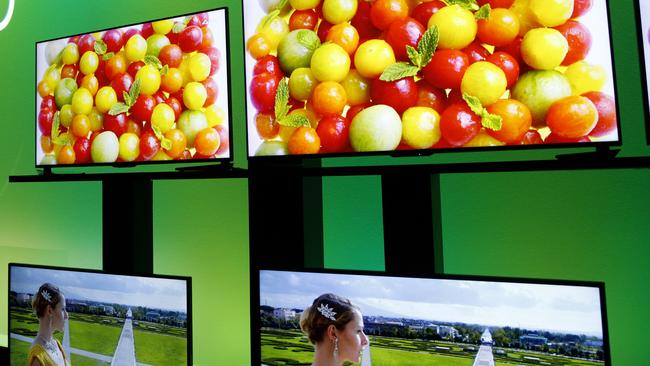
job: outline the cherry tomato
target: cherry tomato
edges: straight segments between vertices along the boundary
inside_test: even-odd
[[[359,43],[359,35],[356,29],[351,25],[347,23],[339,23],[341,24],[334,25],[329,31],[326,37],[326,41],[329,41],[337,44],[343,48],[351,56],[356,50]]]
[[[199,49],[202,43],[203,39],[203,33],[198,26],[188,26],[180,33],[178,38],[179,45],[182,51],[187,53],[195,51]]]
[[[85,137],[78,137],[75,141],[73,148],[75,157],[75,162],[79,164],[86,164],[91,162],[91,151],[90,149],[91,145],[89,140]]]
[[[262,33],[257,33],[249,38],[246,44],[246,48],[250,55],[255,59],[259,59],[266,56],[270,53],[271,49],[271,45],[266,36]]]
[[[471,64],[481,61],[485,61],[490,54],[490,53],[480,42],[474,41],[468,46],[462,50],[468,57]]]
[[[514,2],[514,0],[478,0],[479,5],[482,6],[489,3],[492,9],[493,8],[510,8]]]
[[[519,64],[519,65],[523,65],[523,59],[521,55],[521,45],[523,38],[521,37],[516,37],[511,43],[505,46],[501,47],[495,47],[495,53],[501,51],[506,53],[515,58]]]
[[[562,63],[563,66],[568,66],[576,62],[584,59],[590,51],[592,43],[592,37],[588,28],[578,21],[572,20],[568,20],[567,22],[555,28],[566,38],[569,46],[569,49]]]
[[[478,134],[482,127],[481,122],[481,118],[471,111],[465,102],[450,105],[442,114],[440,125],[442,137],[453,147],[460,147],[468,142]]]
[[[347,102],[347,95],[342,85],[336,82],[332,81],[326,81],[317,85],[312,93],[312,99],[314,111],[318,114],[325,116],[328,115],[337,115],[341,114]]]
[[[205,102],[203,106],[206,107],[211,105],[215,103],[217,99],[218,93],[218,89],[217,82],[212,78],[208,78],[202,82],[205,88],[207,93],[207,97]]]
[[[321,41],[322,43],[326,42],[327,37],[330,30],[333,26],[334,25],[330,23],[323,19],[323,20],[320,21],[317,32],[317,35]]]
[[[186,148],[187,144],[187,140],[184,133],[178,129],[171,129],[164,134],[165,138],[169,139],[171,142],[171,148],[165,151],[166,154],[173,159],[178,159]]]
[[[280,125],[277,122],[275,118],[272,114],[257,113],[255,117],[255,124],[258,134],[262,139],[267,140],[274,139],[278,134]]]
[[[371,99],[376,104],[384,104],[391,107],[400,114],[410,107],[414,106],[418,100],[418,89],[414,80],[412,77],[406,77],[401,79],[389,82],[383,81],[379,79],[373,79],[371,86]]]
[[[598,112],[598,120],[595,128],[590,132],[589,136],[599,137],[607,135],[615,131],[617,127],[617,117],[615,101],[611,96],[601,92],[588,92],[583,94],[583,96],[589,99],[595,106]]]
[[[122,53],[117,53],[106,62],[105,67],[105,72],[106,76],[109,80],[113,80],[118,75],[126,73],[127,67],[127,61]]]
[[[104,129],[108,131],[112,131],[119,138],[122,134],[126,132],[127,128],[127,118],[125,113],[121,113],[117,115],[113,116],[106,112],[103,119],[104,123]]]
[[[133,79],[129,73],[125,73],[119,75],[115,77],[111,83],[111,86],[114,90],[116,94],[118,100],[124,102],[124,92],[128,93],[130,89],[133,82]]]
[[[137,61],[129,64],[129,66],[127,68],[127,73],[134,79],[137,73],[145,64],[143,61]]]
[[[370,107],[373,104],[367,103],[363,103],[365,104],[354,105],[356,106],[351,106],[348,110],[346,114],[346,118],[350,121],[352,121],[354,117],[357,114],[366,108]]]
[[[442,89],[456,89],[460,88],[462,78],[469,64],[468,56],[464,52],[456,50],[446,50],[442,49],[435,52],[430,62],[422,69],[424,78],[433,86]]]
[[[516,59],[509,54],[504,52],[499,51],[489,56],[486,60],[487,61],[492,63],[499,67],[505,73],[507,81],[507,86],[508,88],[512,87],[519,77],[520,69],[519,64]]]
[[[52,109],[44,108],[39,111],[38,118],[38,124],[40,132],[44,135],[50,135],[52,127],[53,122],[54,112]]]
[[[319,152],[320,148],[320,139],[314,128],[302,126],[302,127],[297,128],[291,136],[288,142],[288,149],[290,154],[300,155],[307,154],[315,154]]]
[[[103,34],[102,39],[107,47],[107,52],[111,52],[116,53],[121,49],[124,44],[124,41],[122,33],[119,29],[112,29],[107,31]]]
[[[349,132],[350,122],[346,117],[333,115],[331,116],[327,116],[322,118],[317,126],[316,131],[320,139],[321,147],[320,153],[336,153],[348,151],[351,149],[349,139]]]
[[[593,4],[593,0],[574,0],[574,9],[571,18],[577,18],[587,13],[591,8]]]
[[[45,97],[44,97],[41,102],[40,107],[41,110],[46,108],[55,111],[57,111],[57,109],[54,96],[49,95]]]
[[[359,34],[360,40],[366,40],[378,37],[382,30],[377,29],[372,23],[370,18],[370,14],[371,6],[370,2],[362,1],[358,1],[357,11],[355,15],[351,21],[351,24],[355,27]]]
[[[218,149],[215,155],[221,155],[229,150],[229,143],[230,137],[226,126],[224,125],[217,125],[213,127],[219,134],[220,140],[220,144]]]
[[[163,47],[160,51],[158,57],[160,61],[163,65],[167,65],[171,68],[178,68],[181,64],[183,53],[181,49],[178,45],[174,44],[170,44]]]
[[[143,38],[146,39],[154,33],[151,21],[147,23],[145,23],[141,26],[140,33]]]
[[[411,16],[417,20],[420,24],[424,25],[428,25],[429,20],[432,15],[447,5],[443,2],[438,0],[432,0],[434,1],[424,2],[416,6],[413,10]]]
[[[69,78],[76,79],[77,74],[78,70],[76,65],[64,65],[61,71],[61,79]]]
[[[513,99],[501,99],[487,107],[487,111],[492,114],[502,117],[502,126],[500,130],[495,131],[486,127],[486,132],[491,136],[507,144],[512,144],[520,141],[529,130],[532,123],[532,119],[530,111],[523,103]]]
[[[80,36],[77,42],[79,53],[81,55],[88,51],[94,51],[94,46],[96,41],[94,37],[90,34],[86,34],[81,36]],[[109,52],[114,52],[112,51],[106,51]]]
[[[418,90],[418,98],[415,106],[421,106],[433,108],[435,110],[441,115],[446,108],[447,104],[447,97],[445,91],[434,87],[430,84],[424,79],[422,79],[416,82]]]
[[[283,75],[280,66],[279,62],[276,56],[272,55],[268,55],[259,59],[256,63],[253,70],[253,76],[263,73],[269,73],[273,75],[278,78],[281,78]]]
[[[157,154],[160,149],[160,142],[157,138],[152,130],[147,129],[141,134],[140,139],[140,156],[141,160],[149,160]]]
[[[180,116],[183,110],[183,108],[182,104],[176,97],[170,96],[169,96],[165,102],[167,104],[174,110],[175,118],[177,121]]]
[[[316,26],[318,22],[318,14],[312,9],[307,9],[305,10],[295,10],[291,15],[289,21],[289,29],[292,30],[299,29],[303,29],[316,30]]]
[[[146,122],[150,121],[151,115],[154,108],[156,104],[154,97],[142,94],[140,94],[137,99],[134,105],[130,109],[131,113],[131,117],[137,122]]]
[[[249,90],[251,98],[251,102],[258,111],[264,113],[271,113],[274,111],[275,101],[275,96],[279,81],[275,75],[270,73],[263,73],[256,75],[252,78]]]
[[[579,138],[587,135],[593,130],[597,123],[598,119],[598,112],[595,106],[590,99],[582,96],[570,96],[559,100],[552,104],[548,111],[546,118],[547,125],[551,129],[552,133],[560,137],[571,139]]]
[[[417,49],[417,45],[425,31],[425,27],[416,20],[409,17],[405,17],[394,21],[390,24],[386,33],[385,39],[392,47],[397,60],[408,61],[408,55],[406,49],[407,45]]]
[[[483,42],[495,46],[505,46],[512,42],[518,35],[520,28],[520,22],[518,16],[511,10],[501,8],[497,8],[492,10],[488,19],[482,19],[478,21],[478,30],[477,37]]]
[[[220,137],[218,131],[213,128],[209,127],[198,132],[195,138],[194,142],[194,146],[196,149],[196,153],[206,156],[210,156],[214,155],[217,151],[219,147],[220,143]]]
[[[199,50],[199,52],[206,54],[209,58],[211,62],[211,66],[209,76],[213,76],[219,69],[220,65],[220,59],[221,55],[219,50],[217,48],[213,47],[204,47]]]
[[[540,134],[537,130],[532,129],[527,132],[526,132],[522,138],[517,144],[522,145],[534,145],[543,144],[544,142]]]
[[[405,0],[376,0],[372,5],[370,11],[370,20],[375,27],[381,30],[387,29],[392,22],[398,19],[408,16],[408,12],[409,10],[408,5]]]

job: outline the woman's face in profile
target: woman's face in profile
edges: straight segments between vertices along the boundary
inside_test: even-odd
[[[368,338],[363,331],[364,327],[362,316],[360,312],[355,311],[355,316],[353,320],[347,323],[342,333],[339,333],[339,356],[342,360],[356,363],[360,362],[360,358],[363,348],[368,345]]]
[[[59,331],[64,331],[65,320],[69,317],[66,310],[66,302],[65,297],[61,294],[61,301],[57,304],[53,310],[52,317],[52,328]]]

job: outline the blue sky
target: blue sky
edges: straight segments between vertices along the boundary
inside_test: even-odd
[[[19,267],[13,266],[11,270],[11,279],[10,290],[22,293],[35,293],[43,283],[49,282],[59,287],[68,299],[86,300],[135,306],[143,306],[160,309],[187,312],[186,291],[186,284],[184,280],[138,277],[81,272],[36,268]]]
[[[262,271],[260,277],[261,294],[260,299],[261,304],[277,307],[305,308],[319,295],[329,292],[344,296],[360,307],[364,315],[401,317],[425,320],[515,327],[602,336],[599,289],[585,287],[476,281],[446,280],[313,273]]]

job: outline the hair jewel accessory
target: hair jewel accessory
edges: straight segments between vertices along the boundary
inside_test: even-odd
[[[51,294],[46,290],[42,290],[41,293],[42,296],[47,302],[52,303],[52,301]]]
[[[327,303],[322,303],[317,309],[321,314],[323,316],[333,321],[336,321],[335,314],[336,316],[336,312],[333,311],[333,308],[330,308]]]

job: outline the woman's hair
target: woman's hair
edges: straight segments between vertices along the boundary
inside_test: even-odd
[[[38,318],[44,317],[48,305],[54,309],[62,299],[62,292],[56,286],[49,283],[45,283],[38,288],[38,292],[34,296],[32,300],[32,308],[35,312]]]
[[[334,325],[338,330],[343,330],[346,324],[355,318],[355,311],[360,312],[359,308],[347,299],[337,295],[328,293],[320,296],[313,301],[312,305],[307,307],[301,315],[300,326],[303,332],[313,344],[322,341],[327,329],[330,325]]]

